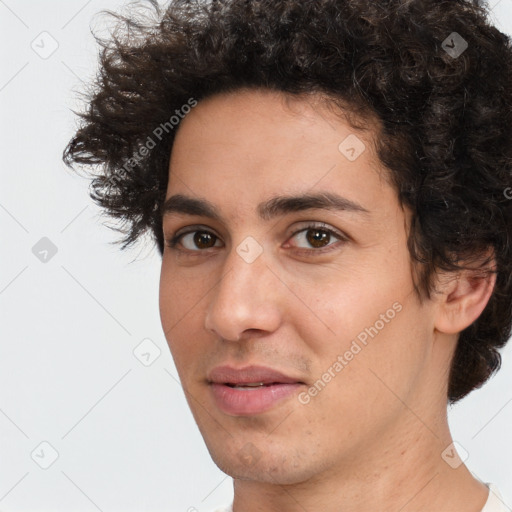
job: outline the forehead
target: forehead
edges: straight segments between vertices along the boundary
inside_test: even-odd
[[[254,208],[262,202],[278,195],[297,196],[307,193],[335,193],[365,208],[362,199],[371,202],[379,196],[382,188],[388,186],[385,182],[385,172],[373,150],[373,139],[377,134],[377,126],[368,121],[366,130],[357,129],[342,115],[328,108],[321,97],[295,97],[274,91],[260,90],[243,90],[216,95],[202,101],[184,118],[177,132],[171,155],[169,170],[168,196],[179,194],[193,197],[212,198],[213,202],[253,203]]]
[[[262,124],[267,124],[268,135],[283,126],[288,126],[296,135],[301,129],[311,137],[315,126],[319,130],[328,128],[333,132],[344,124],[351,133],[357,132],[361,138],[372,138],[381,128],[381,123],[376,115],[358,105],[350,104],[340,98],[335,98],[323,93],[309,93],[293,94],[282,91],[259,88],[241,88],[233,91],[217,93],[200,101],[184,118],[178,127],[178,133],[185,131],[184,126],[194,123],[194,130],[200,129],[201,125],[209,124],[214,118],[230,119],[231,128],[241,128],[250,118],[255,130]],[[222,136],[226,127],[219,122],[217,135]],[[286,137],[287,132],[281,132],[280,137]]]

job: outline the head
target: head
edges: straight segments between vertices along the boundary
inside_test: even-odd
[[[94,177],[92,197],[111,215],[127,223],[123,249],[148,230],[162,255],[160,309],[163,328],[193,413],[215,461],[230,474],[243,478],[264,474],[280,483],[293,483],[372,447],[369,440],[392,439],[395,426],[408,424],[401,400],[420,408],[433,420],[447,402],[455,402],[483,384],[499,366],[499,351],[510,335],[512,291],[510,276],[512,220],[511,185],[512,51],[508,39],[487,23],[483,9],[468,1],[339,1],[174,2],[155,25],[124,18],[131,38],[118,35],[104,45],[100,73],[81,127],[65,151],[66,162],[102,166],[103,173]],[[264,365],[280,371],[297,383],[288,396],[261,413],[223,409],[212,387],[216,366]]]

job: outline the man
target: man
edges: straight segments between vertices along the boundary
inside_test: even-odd
[[[159,24],[123,18],[129,30],[106,43],[97,84],[79,130],[65,151],[66,162],[101,166],[103,173],[95,177],[92,197],[112,215],[128,223],[124,248],[149,228],[162,255],[160,310],[162,325],[191,410],[215,464],[234,479],[233,512],[322,510],[326,511],[487,512],[508,510],[497,489],[473,476],[459,458],[448,428],[445,408],[484,383],[499,366],[499,351],[510,336],[511,316],[512,208],[506,192],[511,188],[512,51],[509,39],[487,23],[484,9],[467,0],[312,0],[175,2],[161,15]]]

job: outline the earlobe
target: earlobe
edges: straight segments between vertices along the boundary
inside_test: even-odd
[[[494,289],[496,281],[496,272],[489,268],[485,269],[457,271],[447,278],[441,289],[436,317],[435,326],[438,331],[448,334],[455,334],[462,331],[478,319],[488,303]],[[490,268],[495,269],[494,265]]]

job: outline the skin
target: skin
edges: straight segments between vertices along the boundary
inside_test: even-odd
[[[272,91],[242,90],[201,101],[180,124],[170,160],[167,198],[178,193],[212,202],[221,213],[223,220],[174,212],[164,215],[164,234],[167,241],[190,228],[215,235],[199,248],[190,234],[173,248],[166,246],[163,257],[160,286],[160,313],[163,328],[192,412],[211,455],[218,467],[234,478],[234,512],[321,510],[325,511],[480,512],[489,492],[462,464],[455,470],[440,456],[452,441],[446,417],[448,372],[459,332],[478,317],[488,300],[494,284],[493,278],[475,280],[468,274],[438,277],[437,294],[422,303],[414,292],[411,261],[406,244],[410,213],[399,205],[398,198],[374,152],[372,141],[378,134],[378,122],[368,122],[366,131],[357,131],[342,117],[324,108],[316,96],[292,98]],[[225,363],[237,367],[254,364],[272,367],[305,383],[300,392],[307,391],[350,347],[357,335],[375,323],[397,302],[402,308],[307,404],[299,402],[298,392],[264,413],[249,416],[224,414],[215,404],[205,375],[214,367]],[[256,205],[277,195],[294,195],[317,192],[334,192],[364,207],[368,212],[316,209],[287,213],[268,220],[259,218]],[[313,246],[305,236],[310,223],[320,223],[344,235],[344,240],[323,232],[327,247]],[[363,141],[367,149],[352,162],[337,147],[351,133]],[[264,251],[249,264],[235,250],[250,235]],[[251,451],[253,460],[242,455]]]

